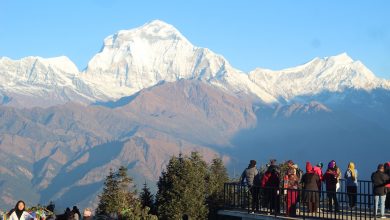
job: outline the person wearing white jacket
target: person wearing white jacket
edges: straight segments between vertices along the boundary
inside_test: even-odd
[[[23,201],[18,201],[16,204],[14,209],[11,214],[9,218],[9,220],[27,220],[34,219],[34,217],[29,214],[29,213],[25,211],[25,202]]]

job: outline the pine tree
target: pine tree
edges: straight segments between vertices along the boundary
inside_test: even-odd
[[[120,219],[126,219],[153,220],[158,218],[156,216],[149,214],[149,208],[143,208],[140,202],[136,197],[136,191],[134,190],[134,186],[132,178],[127,175],[127,168],[122,165],[116,173],[111,168],[109,173],[104,182],[103,192],[99,197],[100,200],[96,212],[99,214],[111,216],[113,215]]]
[[[158,191],[156,199],[157,201],[157,208],[160,219],[181,219],[183,215],[187,215],[192,219],[207,219],[208,209],[206,203],[206,188],[207,164],[197,152],[193,152],[189,157],[172,157],[167,165],[167,169],[160,177],[158,184]]]
[[[132,178],[130,178],[127,174],[128,169],[126,167],[122,166],[118,169],[116,176],[118,183],[118,199],[117,203],[118,203],[117,209],[117,213],[121,213],[124,210],[135,205],[135,197],[136,193],[134,189],[134,186]]]
[[[179,180],[182,175],[181,169],[183,168],[182,163],[183,158],[173,157],[169,161],[166,170],[162,172],[161,176],[159,177],[158,186],[158,192],[156,196],[157,209],[158,215],[160,219],[180,219],[181,216],[180,197],[181,190],[179,186]]]
[[[117,211],[118,202],[117,204],[118,198],[119,184],[115,174],[112,169],[110,169],[109,173],[104,182],[104,184],[103,191],[101,195],[99,195],[99,202],[97,210],[96,210],[98,214],[105,214],[105,215],[118,212]]]
[[[189,169],[187,182],[189,182],[188,187],[189,185],[190,191],[186,190],[187,194],[185,195],[188,200],[188,208],[187,213],[191,218],[196,219],[207,219],[208,213],[208,208],[206,203],[207,187],[208,168],[207,164],[203,159],[201,155],[197,152],[192,152],[190,157]]]
[[[223,206],[224,184],[225,183],[229,181],[227,170],[223,163],[222,159],[217,157],[213,159],[211,164],[209,168],[209,172],[207,181],[208,189],[207,202],[209,209],[209,219],[216,219],[217,215],[217,211]]]
[[[154,201],[154,196],[151,192],[148,186],[147,185],[146,180],[143,186],[142,190],[140,194],[140,200],[142,207],[143,208],[148,207],[150,208],[150,212],[153,213],[155,212]]]

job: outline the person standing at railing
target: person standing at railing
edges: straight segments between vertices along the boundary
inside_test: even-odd
[[[377,170],[377,171],[372,174],[371,179],[372,180],[374,189],[373,188],[375,208],[374,213],[376,217],[377,215],[378,207],[380,203],[380,206],[381,218],[386,218],[385,215],[385,209],[386,189],[386,184],[390,183],[389,178],[390,180],[390,177],[385,173],[384,166],[383,164],[379,164]]]
[[[263,176],[261,180],[261,186],[264,190],[264,200],[266,204],[267,207],[269,207],[271,214],[272,212],[276,213],[280,213],[280,202],[279,198],[280,194],[280,187],[279,185],[281,180],[280,177],[280,172],[278,166],[276,166],[276,160],[270,160],[271,164],[269,165],[267,170]]]
[[[347,190],[349,203],[349,206],[351,209],[355,207],[356,206],[357,198],[358,177],[358,172],[356,168],[355,169],[355,164],[352,162],[350,162],[346,171],[344,177],[346,181]]]
[[[341,186],[340,188],[340,179],[342,178],[342,174],[340,169],[337,165],[335,160],[332,160],[331,162],[333,167],[335,168],[332,168],[336,171],[337,175],[336,178],[337,176],[336,192],[340,190]]]
[[[390,183],[386,185],[386,189],[387,195],[386,193],[385,209],[388,209],[386,210],[390,211]],[[388,162],[386,162],[384,166],[385,168],[385,172],[389,177],[390,175],[390,161]]]
[[[240,179],[241,179],[241,184],[243,185],[247,184],[252,197],[252,211],[258,210],[259,208],[259,190],[258,186],[254,186],[254,185],[256,178],[258,178],[259,173],[256,167],[256,161],[254,160],[250,160],[250,162],[248,166],[243,172]]]
[[[323,173],[322,169],[323,167],[323,164],[324,163],[320,162],[312,169],[314,169],[314,173],[318,175],[320,180],[318,184],[318,191],[321,192],[322,190]],[[321,197],[321,193],[319,196]]]
[[[286,200],[287,208],[286,215],[292,217],[296,216],[296,206],[298,197],[299,179],[296,173],[296,169],[292,167],[290,167],[287,172],[287,177],[285,181],[286,181],[287,195]]]
[[[328,200],[328,208],[330,212],[333,211],[333,205],[334,205],[336,213],[340,211],[336,193],[337,189],[337,186],[339,178],[339,170],[336,165],[335,161],[331,161],[328,165],[328,169],[327,170],[323,176],[323,180],[325,181]]]
[[[249,186],[247,187],[252,187],[254,182],[255,177],[258,173],[258,171],[256,167],[256,163],[258,163],[254,160],[250,160],[250,162],[248,166],[243,172],[240,179],[242,184],[244,185],[245,183]]]
[[[308,204],[309,213],[313,213],[316,212],[319,207],[319,198],[318,185],[320,182],[320,177],[315,173],[313,168],[310,162],[306,162],[306,173],[303,175],[302,180],[303,190],[304,188],[303,195],[303,201]]]

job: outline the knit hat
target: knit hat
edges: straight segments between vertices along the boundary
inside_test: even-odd
[[[321,167],[323,167],[323,163],[321,162],[320,161],[317,165],[317,167],[323,168]]]
[[[329,161],[328,168],[331,169],[335,168],[336,164],[336,163],[333,159],[330,163]]]
[[[306,162],[306,172],[310,173],[311,172],[313,171],[313,168],[310,162]]]

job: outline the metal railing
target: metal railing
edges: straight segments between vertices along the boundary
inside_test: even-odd
[[[303,218],[340,219],[374,219],[375,217],[373,210],[374,200],[374,195],[372,195],[372,185],[370,181],[359,181],[356,195],[347,192],[344,180],[340,181],[340,190],[336,192],[328,192],[323,190],[319,191],[313,191],[301,189],[268,188],[266,187],[253,187],[249,188],[245,185],[238,183],[225,183],[224,188],[224,208],[230,210],[239,210],[251,213],[256,213],[268,215],[296,217]],[[333,201],[331,198],[335,198]]]

